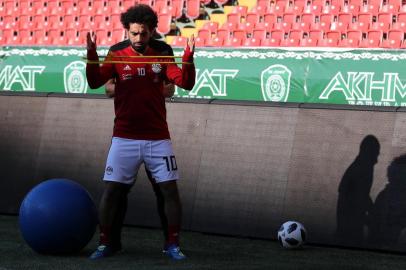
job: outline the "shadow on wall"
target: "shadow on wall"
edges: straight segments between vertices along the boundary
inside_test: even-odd
[[[406,227],[406,153],[393,159],[387,170],[388,183],[382,191],[378,195],[372,208],[370,216],[369,233],[368,241],[370,246],[374,248],[387,249],[404,250],[406,248],[404,242],[402,246],[398,241],[401,235],[401,231]]]
[[[372,135],[368,135],[361,141],[359,153],[355,159],[347,169],[344,174],[339,185],[338,192],[337,213],[337,218],[336,241],[339,245],[360,247],[365,246],[364,227],[367,223],[368,219],[368,214],[371,209],[373,204],[369,194],[372,186],[373,180],[374,165],[377,163],[380,150],[380,145],[378,139]]]

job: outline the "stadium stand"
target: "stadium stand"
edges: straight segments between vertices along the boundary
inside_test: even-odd
[[[141,3],[151,5],[159,16],[159,24],[157,28],[157,38],[169,42],[175,46],[184,44],[186,38],[193,34],[198,37],[199,46],[297,46],[324,47],[328,46],[401,49],[406,47],[405,37],[406,25],[406,2],[401,0],[225,0],[72,0],[1,0],[0,5],[0,46],[19,45],[83,46],[85,42],[84,35],[88,30],[98,33],[100,45],[110,45],[121,40],[125,34],[120,22],[120,14],[135,3]]]

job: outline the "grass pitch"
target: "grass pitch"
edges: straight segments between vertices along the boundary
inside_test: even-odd
[[[309,244],[300,250],[283,250],[276,241],[271,241],[219,236],[190,232],[182,232],[182,249],[188,257],[185,261],[172,261],[164,256],[161,252],[162,244],[161,230],[135,227],[125,227],[123,234],[124,251],[115,256],[97,261],[92,261],[87,258],[97,245],[97,234],[81,253],[73,256],[47,256],[38,254],[31,250],[22,238],[18,228],[18,216],[0,216],[0,270],[23,269],[60,270],[58,269],[95,270],[106,269],[110,270],[121,269],[141,270],[170,269],[235,269],[239,270],[258,269],[312,269],[340,270],[355,269],[375,269],[379,270],[388,269],[392,270],[401,269],[406,269],[406,255],[359,250],[314,246]]]

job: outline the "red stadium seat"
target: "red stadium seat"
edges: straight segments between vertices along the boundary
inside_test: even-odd
[[[254,28],[254,25],[249,22],[243,22],[238,25],[238,29],[236,30],[242,30],[246,32],[247,34],[251,34]]]
[[[199,17],[200,13],[200,0],[186,0],[186,16],[192,20],[193,20]]]
[[[32,17],[32,24],[34,28],[44,28],[45,26],[45,16],[41,15],[34,15],[36,16]]]
[[[50,29],[47,31],[47,35],[48,43],[54,45],[62,45],[63,38],[62,40],[62,38],[60,29]]]
[[[219,26],[218,22],[214,22],[210,21],[210,22],[205,23],[203,26],[204,29],[208,29],[211,33],[212,35],[217,33],[217,31],[219,27]]]
[[[295,30],[307,31],[310,30],[311,24],[307,22],[296,22],[298,23],[293,23],[292,25],[292,29]]]
[[[268,0],[257,0],[257,6],[260,7],[267,9],[270,7],[270,1]]]
[[[211,39],[212,34],[210,30],[209,29],[205,29],[203,28],[198,30],[197,36],[204,40],[208,40]]]
[[[251,12],[258,14],[259,16],[263,16],[265,13],[269,13],[269,9],[263,6],[260,6],[259,5],[255,6],[255,7],[251,9]]]
[[[284,39],[285,33],[283,30],[274,30],[270,32],[270,38],[281,40]]]
[[[31,22],[31,17],[27,15],[20,15],[18,18],[18,28],[21,29],[27,29],[32,27]]]
[[[391,24],[393,19],[393,17],[392,13],[385,12],[382,12],[378,13],[377,21],[380,22],[388,23]]]
[[[404,32],[406,32],[406,22],[395,22],[397,23],[393,23],[391,29],[394,30],[400,30]]]
[[[172,15],[168,13],[158,14],[158,21],[157,32],[158,32],[165,35],[169,33],[171,29],[171,25]]]
[[[31,34],[31,30],[29,29],[19,29],[19,31],[17,33],[17,44],[33,44],[33,40]]]
[[[316,47],[317,45],[317,41],[316,39],[308,38],[302,38],[300,41],[299,45],[302,47]]]
[[[397,13],[399,10],[399,5],[388,4],[384,5],[384,4],[380,7],[379,12],[380,12]]]
[[[231,13],[235,13],[240,15],[241,17],[245,18],[247,16],[248,8],[247,6],[234,6],[231,11]]]
[[[164,9],[168,7],[168,1],[166,0],[155,0],[153,7],[154,9],[157,13],[158,14],[160,14],[162,9]]]
[[[99,29],[105,28],[107,27],[106,23],[107,24],[106,16],[102,14],[97,14],[93,16],[92,24],[92,28]]]
[[[345,32],[347,30],[348,26],[348,24],[343,22],[333,22],[330,26],[330,30],[332,31],[336,31]]]
[[[327,31],[326,34],[326,38],[336,40],[340,40],[341,38],[341,31]]]
[[[267,13],[263,15],[263,21],[271,24],[275,24],[277,22],[277,18],[275,14],[271,13]]]
[[[399,12],[397,16],[397,22],[402,22],[406,23],[406,12]]]
[[[77,26],[77,24],[75,20],[75,16],[73,15],[66,15],[62,17],[63,19],[62,24],[63,24],[62,28],[65,29],[76,28]]]
[[[63,25],[61,21],[61,17],[58,15],[50,15],[47,17],[46,26],[49,29],[55,28],[53,29],[61,29]]]
[[[273,29],[277,29],[284,30],[286,32],[288,32],[292,27],[291,23],[283,22],[279,22],[281,23],[276,23],[273,25]]]
[[[220,39],[226,40],[230,38],[231,36],[231,31],[228,29],[218,29],[217,33],[217,37],[222,38]]]
[[[96,29],[95,34],[96,32],[97,40],[98,44],[103,45],[110,45],[111,41],[109,38],[109,34],[107,30],[105,29]]]
[[[283,17],[283,22],[287,22],[293,24],[295,21],[296,23],[296,14],[292,13],[284,13],[282,17]]]
[[[115,43],[117,43],[123,41],[125,38],[125,32],[123,28],[121,27],[119,28],[114,28],[112,31],[111,37],[113,45]]]
[[[227,15],[227,22],[232,23],[238,25],[241,21],[241,15],[237,13],[231,13]]]
[[[334,15],[330,14],[321,14],[320,17],[320,22],[323,22],[328,23],[329,26],[334,20]]]
[[[257,47],[261,46],[261,40],[257,39],[253,37],[254,38],[250,38],[246,39],[246,40],[243,45],[247,47]]]
[[[362,38],[362,31],[350,30],[348,31],[347,32],[347,39],[355,40],[359,42]]]
[[[285,47],[295,47],[299,46],[300,42],[300,39],[289,38],[287,39],[281,40],[280,46]]]
[[[195,38],[195,46],[198,47],[203,47],[207,46],[206,44],[206,40],[198,36]]]
[[[246,16],[246,22],[249,22],[255,26],[256,24],[260,22],[260,17],[257,13],[249,12],[248,12]]]
[[[237,29],[239,30],[234,30],[232,33],[232,37],[234,38],[238,38],[236,39],[241,40],[241,43],[245,42],[245,41],[247,37],[247,33],[243,30],[241,30]]]
[[[348,38],[340,40],[338,46],[341,47],[354,48],[358,48],[360,40],[353,39]]]
[[[254,29],[253,32],[252,37],[258,40],[266,39],[267,37],[267,33],[265,29]]]
[[[375,22],[370,25],[369,30],[379,30],[383,32],[387,32],[390,28],[390,24],[386,22]]]
[[[331,38],[324,38],[326,39],[322,39],[318,41],[318,46],[321,47],[337,47],[338,45],[339,40]]]
[[[225,40],[224,39],[224,43],[223,46],[230,47],[239,47],[243,45],[245,41],[246,40],[242,40],[236,37],[233,37],[233,38]]]
[[[311,29],[309,32],[309,38],[314,39],[312,40],[317,40],[317,41],[323,38],[323,31],[319,30]]]
[[[79,15],[78,18],[78,23],[77,21],[79,29],[79,30],[83,28],[90,29],[91,27],[91,17],[88,15],[82,14],[84,15]]]
[[[289,38],[292,39],[299,40],[301,39],[303,35],[303,31],[297,30],[291,30],[289,33]]]
[[[357,31],[367,32],[369,29],[369,24],[367,24],[363,22],[354,22],[348,26],[348,30],[359,30]]]
[[[217,37],[213,38],[212,40],[206,41],[206,46],[217,47],[222,47],[224,42],[225,41],[221,38]]]
[[[315,22],[315,18],[314,14],[302,14],[301,19],[300,21],[303,22],[311,24]],[[321,19],[322,14],[320,17]]]
[[[239,24],[234,22],[235,23],[231,22],[227,22],[223,24],[220,28],[221,29],[225,29],[231,31],[237,30],[239,26]]]
[[[182,16],[183,12],[183,8],[184,6],[185,0],[172,0],[172,16],[174,19],[178,19]]]
[[[271,38],[269,39],[261,40],[261,46],[272,47],[279,47],[281,40],[276,38]]]

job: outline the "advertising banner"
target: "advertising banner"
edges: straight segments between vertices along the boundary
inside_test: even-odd
[[[194,99],[209,99],[281,102],[368,105],[381,106],[406,106],[406,53],[399,50],[357,50],[339,49],[307,50],[303,48],[282,49],[268,48],[197,48],[195,53],[196,75],[196,84],[190,92],[176,87],[175,97]],[[86,54],[85,49],[62,48],[27,48],[7,47],[0,50],[0,91],[12,91],[58,93],[103,94],[104,88],[93,90],[88,87],[85,75],[86,62],[83,58]],[[107,48],[98,49],[100,55],[107,55]],[[175,55],[182,55],[182,49],[175,49]]]

